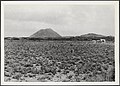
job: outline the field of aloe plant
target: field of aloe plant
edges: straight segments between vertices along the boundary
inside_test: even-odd
[[[29,41],[24,42],[18,41],[13,41],[5,40],[4,53],[5,56],[4,61],[4,81],[7,82],[96,82],[111,81],[115,81],[115,71],[114,44],[105,44],[99,43],[95,44],[87,42],[77,41],[39,41],[41,42]]]

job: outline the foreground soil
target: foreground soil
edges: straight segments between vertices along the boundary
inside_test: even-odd
[[[4,50],[5,56],[4,63],[5,68],[4,69],[4,80],[7,82],[96,82],[111,81],[115,81],[115,69],[114,50],[114,44],[106,43],[97,43],[95,44],[87,42],[73,41],[42,41],[38,42],[32,41],[28,41],[24,42],[20,41],[11,41],[5,40],[5,46],[4,44],[5,52]]]

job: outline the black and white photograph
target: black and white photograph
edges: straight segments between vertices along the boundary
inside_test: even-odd
[[[68,1],[64,2],[60,1],[57,2],[53,1],[18,1],[8,2],[3,1],[1,6],[2,12],[2,22],[1,43],[2,41],[1,50],[1,61],[2,71],[1,77],[3,77],[2,82],[5,83],[29,84],[45,83],[49,82],[50,84],[55,83],[73,83],[82,84],[93,83],[91,84],[98,83],[102,83],[100,84],[109,83],[114,84],[119,82],[119,61],[118,50],[119,46],[118,42],[119,40],[118,33],[119,35],[118,28],[118,7],[119,5],[117,1],[110,2],[108,1],[105,2],[101,1],[96,2],[94,1],[85,2],[79,1]]]

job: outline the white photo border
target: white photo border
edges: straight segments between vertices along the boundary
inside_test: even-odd
[[[1,78],[2,76],[1,81],[1,85],[119,85],[119,1],[1,1]],[[65,4],[70,5],[82,5],[80,4],[85,5],[114,5],[115,7],[115,82],[4,82],[4,6],[7,5],[34,5],[32,4],[37,5],[51,5],[55,4],[56,5],[67,5]]]

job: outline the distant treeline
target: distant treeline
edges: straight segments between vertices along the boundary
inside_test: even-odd
[[[56,40],[61,41],[65,41],[63,40],[68,41],[89,41],[96,40],[105,39],[107,41],[113,41],[113,43],[115,38],[112,36],[96,37],[85,37],[77,36],[75,37],[64,37],[54,38],[56,37],[52,38],[47,37],[45,38],[40,38],[26,37],[18,37],[20,38],[16,37],[5,37],[6,40],[29,40],[34,41],[47,40],[53,40],[54,42],[54,40],[58,41]]]

